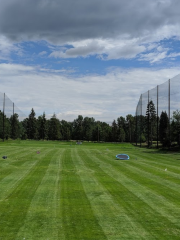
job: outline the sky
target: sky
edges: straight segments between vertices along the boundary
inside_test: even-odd
[[[38,117],[45,112],[47,117],[51,117],[55,113],[60,120],[72,121],[80,115],[93,117],[97,120],[104,121],[109,123],[121,116],[134,115],[139,98],[141,94],[172,78],[180,73],[180,0],[154,0],[150,1],[138,0],[85,0],[5,0],[0,0],[0,92],[5,93],[27,117],[33,107]]]

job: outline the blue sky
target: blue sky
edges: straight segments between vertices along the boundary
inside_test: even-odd
[[[164,39],[158,42],[152,42],[151,45],[154,46],[149,46],[150,44],[141,44],[145,49],[137,54],[133,57],[128,57],[124,56],[122,59],[121,57],[114,59],[107,59],[109,54],[104,53],[102,57],[99,53],[87,54],[86,56],[78,55],[75,57],[59,57],[52,54],[56,52],[64,53],[68,50],[76,48],[72,45],[53,45],[44,40],[38,41],[24,41],[13,45],[19,50],[17,51],[12,51],[10,54],[11,62],[15,63],[22,64],[37,66],[41,66],[45,68],[49,68],[53,70],[63,70],[67,69],[74,74],[85,74],[90,73],[101,74],[105,74],[109,68],[121,67],[122,68],[149,68],[156,67],[160,68],[165,67],[178,66],[180,59],[180,40],[173,36],[168,39]],[[0,61],[8,63],[9,59],[4,59]]]
[[[137,0],[131,1],[119,0],[105,1],[96,0],[86,1],[80,0],[76,1],[70,0],[27,0],[23,2],[19,0],[0,0],[0,74],[1,92],[5,92],[27,116],[33,106],[38,116],[44,112],[50,117],[54,112],[61,119],[71,121],[79,115],[93,117],[97,120],[111,122],[118,117],[134,114],[140,94],[164,82],[180,73],[180,17],[179,13],[180,5],[179,0],[155,0],[151,1]]]

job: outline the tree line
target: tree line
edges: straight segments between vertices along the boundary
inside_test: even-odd
[[[63,120],[58,119],[55,114],[49,119],[47,119],[45,113],[44,113],[36,118],[36,114],[33,108],[32,108],[29,116],[22,121],[19,121],[17,113],[8,118],[5,115],[3,119],[3,114],[0,110],[0,121],[2,126],[4,125],[4,131],[2,127],[0,129],[0,138],[11,139],[18,139],[53,140],[72,140],[93,141],[116,142],[135,142],[136,118],[129,114],[125,118],[121,116],[115,120],[110,124],[101,121],[97,121],[92,117],[84,117],[79,115],[74,121],[70,122]]]
[[[146,142],[150,146],[158,139],[164,147],[170,146],[171,142],[177,142],[180,146],[180,111],[178,110],[174,111],[170,120],[165,110],[161,112],[160,116],[157,116],[155,106],[152,100],[147,105],[146,116],[133,116],[129,114],[125,117],[120,116],[110,124],[101,121],[97,121],[92,117],[84,117],[80,115],[71,122],[58,119],[55,114],[49,119],[47,119],[45,113],[37,117],[33,108],[31,110],[29,116],[22,121],[19,121],[19,117],[16,113],[9,118],[6,118],[0,110],[0,122],[2,127],[0,127],[0,138],[13,139],[58,140],[71,140],[115,142]]]
[[[170,119],[166,111],[162,111],[160,115],[161,116],[157,116],[155,106],[152,100],[147,105],[146,116],[138,116],[137,133],[138,131],[137,135],[138,141],[143,142],[147,142],[148,146],[151,146],[153,143],[153,141],[160,141],[163,147],[170,147],[173,142],[178,144],[179,146],[180,144],[180,112],[179,110],[173,111],[172,117]]]

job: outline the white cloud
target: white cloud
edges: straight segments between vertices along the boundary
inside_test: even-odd
[[[0,59],[3,60],[10,60],[10,54],[13,52],[17,53],[19,55],[23,54],[22,53],[22,49],[16,45],[10,40],[6,37],[2,35],[0,37]]]
[[[150,61],[148,62],[153,63],[161,61],[161,60],[166,58],[167,56],[167,52],[165,51],[166,52],[162,52],[158,53],[160,52],[155,52],[144,54],[143,53],[140,57],[140,61]]]
[[[29,72],[33,73],[31,72],[35,71],[35,68],[30,66],[26,66],[21,64],[11,64],[1,63],[0,66],[1,73],[0,74],[2,77],[10,77],[14,75],[14,76],[18,75],[25,74],[28,72]]]
[[[168,48],[165,48],[161,46],[158,46],[154,49],[151,48],[152,52],[148,53],[140,54],[139,59],[139,61],[147,61],[151,63],[154,63],[162,61],[164,59],[170,58],[174,59],[179,56],[180,56],[180,53],[175,52],[167,53],[172,49]]]
[[[169,54],[170,59],[172,56],[172,58],[180,56],[180,53],[173,53]]]
[[[104,58],[101,59],[107,60],[114,59],[118,59],[122,58],[127,59],[136,57],[138,54],[146,50],[145,46],[140,45],[139,43],[139,39],[122,39],[118,38],[120,39],[96,39],[92,40],[90,39],[74,42],[69,42],[68,44],[74,47],[70,48],[67,48],[60,51],[53,51],[50,55],[50,57],[61,58],[70,58],[83,57],[87,57],[91,55],[96,55],[101,56],[104,54],[108,56]]]
[[[57,50],[53,49],[52,53],[48,56],[56,58],[68,58],[87,57],[91,55],[94,55],[99,58],[103,60],[120,59],[129,59],[136,58],[142,61],[147,61],[151,63],[156,63],[161,61],[164,59],[171,57],[175,57],[179,56],[178,53],[174,53],[168,54],[168,52],[173,49],[165,47],[159,43],[152,42],[148,42],[144,41],[144,38],[137,38],[129,39],[129,36],[123,36],[123,38],[120,37],[116,39],[96,39],[92,40],[90,39],[74,42],[68,42],[68,46],[69,45],[73,46],[70,48],[61,48],[61,50]]]
[[[5,92],[10,99],[24,112],[28,115],[32,107],[33,107],[38,115],[43,113],[44,111],[50,116],[55,112],[58,116],[63,118],[66,120],[72,120],[76,118],[78,114],[86,115],[90,117],[94,117],[96,120],[100,120],[110,122],[120,116],[125,116],[130,113],[134,115],[140,94],[166,81],[176,75],[180,72],[180,68],[158,69],[110,69],[106,75],[86,75],[78,78],[71,76],[64,76],[54,72],[41,72],[36,68],[21,65],[5,64],[0,64],[0,76],[1,92]]]
[[[47,54],[47,52],[45,51],[43,51],[38,54],[39,56],[43,56]]]

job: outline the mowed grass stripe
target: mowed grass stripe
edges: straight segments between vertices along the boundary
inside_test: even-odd
[[[167,178],[167,172],[164,171],[163,173],[159,172],[159,176],[156,172],[155,169],[151,170],[151,169],[138,164],[138,167],[135,162],[130,162],[121,166],[121,167],[124,173],[125,171],[127,176],[133,178],[133,179],[141,184],[143,184],[153,192],[155,192],[159,195],[163,196],[166,200],[172,203],[177,207],[180,207],[179,201],[180,197],[180,189],[178,189],[178,185],[174,183],[169,181],[168,183],[166,180],[166,186],[164,183]],[[119,167],[117,163],[116,167]],[[140,176],[142,177],[140,179],[139,175]]]
[[[59,211],[59,205],[58,207],[60,201],[59,197],[60,191],[59,182],[61,167],[60,161],[64,150],[62,149],[55,149],[53,153],[50,157],[50,162],[45,174],[34,195],[25,218],[24,225],[20,229],[16,238],[17,240],[25,238],[26,239],[36,239],[41,240],[48,239],[64,239],[62,231],[60,232],[62,228],[62,220],[58,213]]]
[[[146,165],[148,167],[153,168],[155,169],[164,171],[165,169],[169,170],[167,171],[174,176],[179,177],[180,169],[180,162],[179,162],[176,160],[170,159],[169,158],[168,163],[163,159],[165,158],[161,158],[159,157],[158,159],[154,159],[154,158],[150,156],[149,158],[149,155],[147,159],[147,157],[140,158],[136,160],[137,164]],[[133,153],[131,155],[134,159],[135,155],[136,157],[138,156]],[[176,163],[178,162],[178,164]],[[166,157],[167,159],[167,156]],[[133,161],[134,163],[134,160]]]
[[[7,156],[7,159],[3,161],[7,161],[7,163],[12,163],[13,161],[17,161],[18,159],[23,157],[26,156],[27,153],[28,155],[32,154],[32,157],[36,152],[36,151],[40,149],[37,147],[29,147],[25,146],[13,147],[13,148],[9,146],[6,146],[5,153],[4,151],[1,153],[1,150],[0,152],[2,155],[2,156],[5,155]]]
[[[63,221],[63,227],[65,235],[65,239],[71,239],[76,240],[84,239],[89,240],[96,239],[100,240],[107,239],[92,210],[91,206],[87,197],[84,191],[80,178],[77,173],[77,171],[72,159],[74,156],[71,149],[67,149],[64,153],[62,161],[62,165],[63,169],[62,168],[61,189],[61,205]]]
[[[2,170],[1,174],[0,175],[0,199],[1,201],[10,194],[22,180],[22,179],[26,177],[27,173],[28,175],[29,173],[38,160],[35,158],[37,160],[32,159],[27,153],[26,159],[24,159],[23,163],[20,167],[19,163],[17,166],[16,165],[10,166],[12,165],[8,165],[8,168]],[[44,154],[48,153],[51,150],[47,149]],[[40,158],[44,157],[42,153],[41,156],[37,156]],[[16,162],[18,163],[20,162]]]
[[[21,149],[18,147],[11,147],[7,146],[3,148],[0,148],[0,157],[2,157],[4,155],[8,156],[6,157],[11,157],[12,154],[13,156],[18,153],[18,154],[21,153],[26,152],[26,149],[22,148]]]
[[[103,160],[99,157],[96,161],[107,174],[109,174],[118,181],[122,183],[125,186],[137,196],[148,204],[151,208],[156,210],[156,212],[157,212],[168,219],[174,224],[176,224],[175,228],[179,230],[180,224],[179,223],[180,210],[179,206],[174,206],[174,204],[169,201],[159,194],[158,194],[150,189],[149,188],[146,184],[146,183],[142,178],[142,182],[141,184],[137,181],[133,179],[133,173],[132,175],[131,173],[129,177],[129,171],[127,167],[127,169],[123,169],[123,165],[125,165],[129,163],[126,161],[118,161],[110,160],[114,163],[112,164],[108,164],[103,158]],[[119,169],[117,166],[112,165],[116,163],[120,165]],[[139,178],[141,178],[141,175],[139,175]]]
[[[9,153],[9,148],[7,152],[6,150],[6,154],[3,154],[2,152],[1,156],[5,156],[3,155],[7,156],[7,159],[4,159],[0,158],[0,162],[1,160],[0,164],[2,168],[4,167],[8,167],[8,165],[12,164],[12,163],[17,161],[17,156],[21,155],[22,154],[29,155],[30,153],[26,151],[28,150],[24,149],[23,150],[18,148],[14,153],[12,149],[10,149],[12,151],[10,155]],[[0,169],[1,172],[3,170],[1,169]]]
[[[173,223],[163,216],[149,205],[147,202],[148,199],[145,201],[137,196],[136,194],[129,189],[128,185],[125,186],[123,182],[116,180],[113,175],[112,172],[108,173],[108,171],[104,172],[103,165],[99,165],[97,156],[92,156],[84,160],[85,164],[92,170],[94,170],[94,173],[98,179],[110,193],[116,203],[122,205],[126,209],[127,213],[133,218],[135,222],[139,222],[149,233],[152,237],[146,239],[171,239],[172,236],[174,239],[178,239],[179,229],[175,228]],[[128,177],[131,178],[131,176]]]
[[[65,234],[63,226],[63,217],[61,205],[61,189],[62,173],[61,175],[62,170],[62,166],[63,156],[65,149],[61,149],[61,154],[59,158],[57,158],[56,167],[58,171],[57,174],[57,176],[55,184],[55,191],[54,198],[56,199],[56,203],[55,207],[56,207],[55,215],[58,226],[58,234],[57,239],[65,240]]]
[[[49,144],[29,141],[19,147],[19,152],[23,148],[22,157],[18,159],[13,157],[13,151],[8,161],[0,161],[0,170],[10,169],[13,171],[0,181],[0,198],[2,192],[4,196],[0,202],[0,214],[3,209],[1,202],[7,202],[8,198],[12,193],[16,199],[14,192],[22,183],[41,161],[47,161],[46,157],[49,156],[49,165],[45,168],[44,164],[41,168],[41,171],[45,171],[44,176],[40,175],[41,180],[34,193],[24,215],[24,219],[20,219],[20,227],[13,236],[8,233],[12,231],[12,214],[7,207],[3,213],[10,214],[11,228],[6,227],[6,221],[0,221],[0,239],[53,239],[88,239],[81,234],[80,223],[75,227],[71,217],[73,215],[73,219],[80,218],[89,228],[89,239],[106,239],[114,240],[125,239],[179,239],[180,231],[180,209],[178,204],[175,205],[172,201],[161,195],[161,184],[178,193],[179,178],[178,174],[179,170],[178,154],[169,159],[169,154],[150,154],[151,150],[128,148],[123,144],[84,144],[80,146],[74,145],[70,147],[69,143],[61,146],[60,142]],[[79,185],[74,176],[76,176],[82,187],[82,192],[87,199],[88,206],[91,210],[100,232],[104,234],[102,238],[97,236],[93,238],[91,233],[93,230],[91,226],[84,216],[89,214],[83,212],[85,208],[83,202],[80,189],[73,186]],[[70,189],[72,185],[75,193],[65,195],[73,198],[64,201],[71,210],[67,218],[63,217],[66,215],[62,199],[64,199],[62,192],[62,186]],[[115,161],[115,155],[122,152],[127,152],[131,157],[130,161]],[[72,165],[72,169],[63,169],[64,164],[69,156]],[[68,172],[68,177],[69,183],[63,183],[65,172]],[[1,237],[1,229],[5,226],[6,233],[4,233],[5,238]],[[169,171],[166,172],[160,169],[167,167]],[[67,230],[73,232],[75,228],[74,234],[67,234]],[[71,175],[76,183],[70,182]],[[6,148],[12,150],[9,143]],[[35,152],[40,149],[41,155]],[[153,182],[147,179],[154,177]],[[16,219],[19,222],[19,212]],[[155,155],[159,157],[156,164],[156,159]],[[51,156],[47,152],[52,150]],[[167,178],[162,177],[167,173]],[[174,196],[177,200],[180,196]],[[23,156],[27,151],[27,156]],[[67,150],[63,154],[63,149]],[[156,181],[161,183],[156,185]],[[77,206],[79,202],[82,206]],[[77,216],[79,212],[81,216]]]
[[[139,181],[140,184],[144,184],[153,191],[162,196],[172,203],[176,205],[175,206],[179,207],[180,191],[180,189],[178,189],[178,185],[176,183],[169,181],[165,186],[164,182],[167,178],[168,176],[166,171],[160,171],[156,172],[156,169],[151,169],[151,168],[139,163],[138,161],[128,161],[124,162],[126,164],[120,164],[124,161],[115,161],[109,160],[112,158],[110,158],[105,155],[102,157],[106,163],[113,163],[113,165],[122,170],[125,172],[128,177],[134,178],[135,181]],[[101,158],[102,154],[100,154],[96,156],[100,158]],[[180,183],[179,179],[178,182]]]
[[[94,214],[96,217],[104,232],[109,240],[122,239],[149,239],[149,233],[144,229],[140,223],[134,221],[134,218],[132,218],[131,214],[129,215],[129,211],[127,212],[122,205],[116,203],[109,192],[101,183],[97,178],[92,170],[86,166],[83,159],[87,158],[87,154],[83,154],[80,150],[74,149],[74,160],[79,177],[80,176],[83,187],[92,207]],[[88,160],[89,162],[89,157]],[[98,168],[97,171],[98,173]]]
[[[107,150],[102,152],[99,150],[98,149],[98,154],[102,154],[102,153],[106,154],[111,158],[116,156],[118,152],[119,153],[125,153],[129,155],[130,156],[130,160],[136,160],[144,163],[148,163],[151,165],[158,166],[163,169],[167,168],[170,170],[171,168],[173,172],[179,174],[180,168],[180,154],[178,153],[172,154],[174,153],[161,153],[161,151],[154,149],[149,150],[141,149],[133,147],[131,150],[122,148],[120,144],[118,148],[110,149]]]
[[[18,168],[22,166],[27,160],[27,159],[32,160],[32,158],[35,159],[35,155],[34,148],[28,149],[30,148],[23,148],[23,151],[22,148],[17,148],[20,149],[16,151],[10,155],[8,153],[8,158],[6,159],[1,160],[0,165],[0,180],[9,173],[9,174],[13,172],[15,168]],[[33,149],[33,154],[31,150],[31,149]],[[6,151],[9,152],[9,149]],[[10,146],[6,147],[9,148],[9,147]]]
[[[4,201],[0,202],[0,238],[5,239],[15,239],[20,227],[23,225],[28,208],[31,203],[31,201],[41,181],[45,174],[49,164],[51,158],[50,157],[53,152],[53,150],[51,150],[43,159],[39,157],[39,161],[31,168],[31,172],[24,178],[22,180],[18,185]]]
[[[180,168],[180,162],[178,159],[178,158],[180,159],[180,155],[178,154],[158,154],[158,150],[157,152],[154,152],[154,154],[146,153],[147,154],[143,153],[142,154],[138,152],[138,154],[136,153],[131,154],[131,156],[135,159],[139,160],[142,162],[152,165],[156,166],[163,169],[167,168],[173,172],[179,174]],[[147,157],[148,155],[148,159]]]
[[[104,158],[103,159],[103,162],[110,165],[121,170],[121,173],[125,173],[128,177],[132,176],[133,177],[137,176],[135,177],[141,181],[140,184],[147,184],[147,187],[152,187],[151,191],[153,191],[153,187],[156,186],[155,190],[157,189],[156,188],[161,191],[162,190],[164,194],[168,196],[170,195],[172,199],[170,199],[170,200],[174,199],[175,203],[177,202],[179,208],[179,201],[176,201],[176,199],[180,199],[180,191],[178,187],[180,182],[180,180],[176,178],[174,178],[174,182],[172,176],[173,176],[173,172],[171,178],[169,173],[163,170],[159,171],[157,171],[157,169],[153,167],[153,165],[149,166],[143,163],[141,165],[141,160],[137,161],[132,160],[128,161],[122,161],[116,160],[118,161],[112,161],[115,159],[111,157],[113,156],[102,156],[102,154],[100,154],[96,156],[100,159]],[[138,177],[142,175],[142,179]],[[159,196],[159,191],[158,194]],[[175,198],[173,197],[176,196]]]
[[[154,149],[152,150],[138,149],[134,147],[133,151],[124,151],[130,156],[130,160],[136,160],[138,165],[138,163],[143,164],[147,164],[152,167],[156,167],[160,169],[164,170],[167,168],[169,172],[173,174],[173,176],[179,176],[180,168],[180,161],[178,161],[178,159],[180,160],[180,154],[178,153],[161,153],[161,151],[159,150]],[[115,157],[117,151],[111,151],[111,158],[114,154]]]
[[[131,165],[136,167],[141,170],[151,174],[154,175],[155,179],[161,179],[161,183],[162,181],[162,180],[166,182],[166,186],[168,186],[176,191],[178,189],[180,182],[180,170],[179,168],[179,173],[174,173],[171,167],[171,171],[170,168],[166,169],[160,165],[155,165],[147,161],[148,162],[142,161],[131,161]]]
[[[37,152],[37,151],[41,150],[43,151],[47,148],[40,148],[42,149],[38,148],[33,148],[35,147],[29,148],[30,147],[26,148],[28,147],[22,149],[24,149],[24,152],[16,152],[15,154],[11,154],[10,157],[11,161],[12,159],[14,163],[15,162],[20,159],[24,159],[22,158],[26,157],[27,154],[30,155],[31,159],[36,157],[37,155],[38,157]]]
[[[21,167],[26,161],[27,163],[27,159],[30,159],[31,155],[31,153],[26,150],[28,149],[26,149],[22,151],[21,152],[19,148],[19,154],[17,150],[16,153],[16,154],[12,155],[12,158],[8,158],[1,161],[0,166],[1,166],[0,171],[0,181],[6,176],[11,173],[17,168]],[[18,158],[18,160],[16,156],[16,155],[17,154]],[[23,158],[20,157],[23,156]]]
[[[2,178],[0,182],[0,201],[4,200],[17,186],[23,179],[24,178],[28,175],[32,168],[36,165],[37,161],[38,160],[31,162],[26,162],[23,164],[23,168],[21,165],[21,168],[13,169],[12,168],[10,172],[5,171],[1,176]]]

